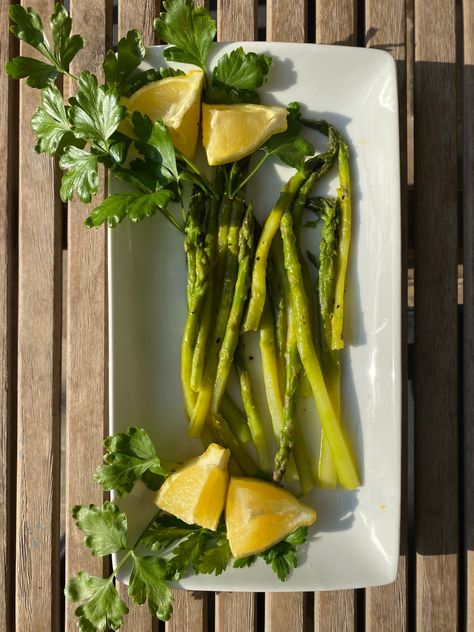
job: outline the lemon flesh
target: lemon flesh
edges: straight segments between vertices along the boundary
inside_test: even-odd
[[[126,106],[130,117],[136,111],[148,116],[153,122],[160,117],[169,132],[174,146],[191,160],[195,155],[198,141],[201,97],[204,75],[201,70],[193,70],[183,76],[169,77],[146,85],[133,94],[128,98],[122,98],[121,103]],[[121,125],[121,131],[129,135],[132,130],[131,119],[127,118]]]
[[[228,476],[227,467],[230,455],[230,451],[212,442],[203,454],[189,461],[182,467],[168,477],[155,496],[155,504],[162,510],[175,516],[188,524],[195,524],[211,530],[216,530],[224,507],[228,483]]]
[[[226,510],[226,520],[227,534],[232,554],[235,558],[261,553],[283,539],[299,527],[310,525],[315,522],[317,516],[315,510],[311,507],[298,501],[291,493],[271,483],[256,479],[243,477],[231,477],[227,493]]]
[[[209,165],[214,166],[236,161],[250,154],[263,144],[274,134],[285,131],[287,127],[287,111],[284,107],[249,104],[223,105],[214,105],[202,104],[202,113],[203,143]]]

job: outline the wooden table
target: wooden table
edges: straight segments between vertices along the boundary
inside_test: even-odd
[[[403,472],[403,518],[399,569],[396,583],[386,587],[314,594],[176,593],[175,616],[168,625],[153,623],[145,608],[132,608],[124,630],[138,632],[155,630],[241,632],[256,631],[378,632],[474,630],[474,331],[474,193],[474,0],[266,0],[218,0],[209,4],[217,14],[218,40],[248,40],[303,41],[384,48],[397,60],[400,100],[403,256],[402,291],[404,369]],[[58,167],[49,157],[35,155],[29,121],[39,99],[35,90],[11,81],[0,75],[0,143],[3,158],[0,173],[0,293],[2,309],[0,320],[0,490],[0,631],[9,632],[75,630],[71,606],[63,606],[63,580],[81,568],[98,575],[105,571],[102,560],[90,558],[70,517],[61,515],[61,509],[77,503],[102,502],[102,495],[90,477],[102,457],[101,440],[107,428],[107,353],[106,230],[86,231],[82,224],[85,212],[81,204],[60,205],[57,190]],[[121,37],[131,26],[142,30],[148,43],[153,43],[152,19],[159,8],[157,0],[118,0],[118,14],[109,0],[69,1],[77,30],[89,41],[77,64],[99,73],[104,51],[112,44],[114,17]],[[22,47],[8,35],[7,2],[0,0],[0,67]],[[48,16],[54,3],[47,0],[30,0],[26,3]],[[415,293],[407,306],[407,279],[414,268]],[[463,278],[463,296],[458,296],[458,274]],[[66,419],[61,424],[63,401]],[[409,313],[415,327],[408,327]]]

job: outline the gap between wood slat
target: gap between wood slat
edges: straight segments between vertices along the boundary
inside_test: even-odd
[[[0,391],[0,486],[2,497],[0,504],[0,630],[14,630],[15,600],[14,572],[15,567],[16,443],[16,398],[18,282],[18,260],[17,256],[18,238],[17,212],[18,166],[18,98],[19,84],[2,73],[0,79],[0,120],[4,122],[0,129],[0,146],[4,148],[4,167],[0,172],[0,207],[4,210],[0,216]],[[8,59],[18,54],[18,41],[9,33],[6,3],[2,2],[0,6],[0,37],[4,45],[0,47],[0,66],[3,70]]]
[[[459,606],[458,560],[458,439],[457,248],[458,227],[457,222],[456,73],[455,4],[434,0],[428,4],[420,0],[415,1],[415,197],[416,201],[415,268],[416,300],[415,323],[415,485],[417,567],[416,572],[416,616],[417,632],[447,632],[458,629]]]
[[[474,449],[474,396],[473,392],[474,376],[474,111],[473,107],[474,99],[474,0],[464,0],[463,5],[464,58],[463,77],[463,174],[464,208],[463,222],[464,236],[464,324],[463,357],[464,362],[463,407],[464,411],[462,444],[464,449],[463,459],[464,471],[464,550],[463,598],[465,606],[466,632],[474,632],[474,474],[472,464]]]

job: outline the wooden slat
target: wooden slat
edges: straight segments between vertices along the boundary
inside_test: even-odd
[[[416,620],[418,632],[447,632],[458,629],[458,435],[457,294],[457,224],[456,75],[455,3],[437,0],[427,3],[422,0],[415,0],[415,193],[416,207],[415,230],[415,285],[416,291],[415,332],[415,488],[417,561],[416,566]]]
[[[173,590],[174,599],[173,614],[171,621],[167,622],[165,628],[166,632],[180,632],[185,629],[188,632],[204,632],[207,628],[207,593],[199,592],[192,592],[181,590]]]
[[[101,489],[92,479],[93,473],[102,460],[102,442],[107,423],[107,394],[106,376],[107,354],[106,301],[106,229],[89,230],[84,227],[84,220],[89,210],[103,198],[105,189],[104,178],[102,174],[100,191],[89,208],[76,199],[68,204],[67,297],[67,394],[66,425],[67,429],[66,462],[67,469],[66,498],[67,510],[77,504],[102,503],[104,497]],[[112,17],[112,4],[109,0],[87,3],[71,0],[70,9],[75,30],[80,32],[86,40],[86,47],[78,55],[71,65],[72,73],[77,74],[85,68],[101,77],[101,64],[110,38]],[[69,514],[66,521],[66,578],[71,577],[80,570],[101,576],[104,570],[104,561],[100,558],[92,558],[83,544],[83,534],[76,528]],[[66,604],[66,628],[75,631],[74,604]],[[69,85],[69,92],[74,93],[74,87]]]
[[[142,33],[144,45],[154,45],[153,19],[159,15],[161,4],[159,0],[143,0],[140,2],[132,2],[129,0],[120,0],[118,4],[118,37],[120,38],[127,34],[127,30],[136,29]]]
[[[295,0],[291,4],[291,10],[289,10],[289,4],[287,0],[267,0],[267,28],[266,35],[268,41],[293,42],[304,42],[307,35],[307,6],[305,0]],[[285,632],[289,630],[300,631],[304,629],[304,593],[267,593],[265,597],[265,630],[269,632]]]
[[[351,590],[343,590],[339,591],[333,591],[326,593],[316,593],[315,600],[315,629],[319,632],[353,632],[356,630],[355,623],[355,592]]]
[[[265,596],[265,632],[302,632],[304,629],[304,593],[267,593]]]
[[[463,96],[464,100],[463,115],[463,129],[464,149],[463,153],[464,225],[464,334],[463,343],[464,365],[464,435],[463,439],[464,451],[464,519],[466,559],[466,632],[474,632],[474,474],[472,466],[472,456],[474,452],[474,395],[473,391],[474,377],[474,111],[473,107],[474,97],[474,0],[463,0],[464,39]]]
[[[18,174],[17,170],[18,158],[16,129],[18,120],[17,83],[9,79],[5,73],[0,74],[0,119],[3,123],[0,127],[0,145],[3,149],[4,164],[0,174],[0,247],[0,425],[0,488],[1,492],[0,515],[0,630],[13,630],[14,610],[14,587],[13,582],[15,563],[15,546],[14,513],[15,493],[14,489],[15,465],[14,455],[15,396],[16,330],[16,285],[15,228],[16,210],[14,206]],[[9,36],[7,2],[1,0],[0,5],[0,67],[3,68],[8,59],[16,54],[17,48],[13,38]]]
[[[159,13],[161,3],[157,0],[146,0],[143,2],[131,2],[127,0],[120,0],[118,4],[118,38],[124,37],[130,29],[137,29],[142,33],[144,45],[153,45],[155,41],[153,29],[153,20]],[[152,618],[146,605],[139,607],[135,605],[128,599],[127,592],[127,587],[119,583],[118,588],[119,592],[129,608],[129,612],[121,629],[125,632],[150,632],[157,627],[157,620]]]
[[[22,83],[20,87],[19,190],[19,289],[18,328],[18,437],[17,460],[17,493],[16,626],[21,632],[59,629],[60,597],[59,566],[60,464],[60,375],[61,313],[61,210],[55,191],[55,165],[51,158],[37,155],[34,150],[35,140],[30,124],[31,117],[38,104],[38,93]],[[49,16],[54,2],[44,0],[28,1],[27,5]],[[21,54],[30,54],[32,49],[22,44],[20,48]]]
[[[402,323],[402,364],[403,368],[402,389],[402,408],[403,412],[402,427],[402,515],[400,541],[401,553],[396,581],[388,586],[372,588],[365,591],[365,632],[404,632],[407,628],[407,584],[408,580],[406,496],[407,490],[407,371],[406,353],[407,347],[407,274],[406,256],[407,248],[406,228],[407,222],[407,117],[406,66],[406,27],[405,0],[394,0],[389,9],[376,0],[366,0],[366,14],[365,18],[366,44],[370,47],[380,47],[390,52],[397,62],[397,70],[399,94],[400,160],[401,185],[402,269],[401,305]]]
[[[254,632],[256,628],[256,601],[254,593],[234,592],[222,592],[216,594],[215,613],[215,632]]]
[[[257,36],[257,2],[253,0],[242,0],[237,3],[232,0],[217,0],[217,41],[255,40]],[[217,593],[215,599],[215,632],[227,632],[253,630],[256,616],[256,596],[251,593]]]
[[[356,3],[352,0],[319,0],[316,3],[316,42],[323,44],[333,44],[354,45],[356,42]]]
[[[307,37],[307,4],[305,0],[295,0],[291,4],[291,10],[289,10],[289,3],[285,0],[267,0],[267,41],[297,42],[304,42]]]
[[[353,45],[356,41],[355,27],[356,19],[356,3],[352,0],[321,0],[316,3],[316,42],[322,44],[334,44]],[[347,590],[343,591],[332,591],[315,593],[315,628],[320,632],[352,632],[355,628],[355,591]]]
[[[217,0],[217,37],[218,41],[238,41],[253,40],[257,39],[257,4],[255,0],[239,0],[239,3],[234,0]]]

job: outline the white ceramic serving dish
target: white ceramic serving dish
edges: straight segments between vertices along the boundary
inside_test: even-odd
[[[299,101],[305,116],[330,120],[344,133],[351,147],[354,197],[352,246],[346,305],[346,344],[342,363],[343,418],[356,450],[362,476],[362,486],[354,492],[314,490],[306,500],[318,510],[318,521],[310,530],[309,542],[300,552],[300,565],[283,584],[261,560],[247,569],[230,569],[220,576],[201,576],[183,579],[179,585],[192,590],[298,591],[352,588],[391,583],[396,577],[399,545],[401,425],[400,300],[400,211],[397,91],[395,63],[387,53],[378,50],[305,44],[244,42],[243,49],[272,55],[274,62],[271,77],[261,93],[264,103],[285,105],[291,101]],[[141,425],[149,432],[163,458],[181,461],[202,451],[200,443],[187,437],[180,382],[180,345],[185,319],[185,264],[182,235],[159,215],[136,225],[126,221],[109,233],[110,343],[110,433],[124,430],[130,425]],[[292,169],[268,162],[248,189],[258,216],[263,221]],[[155,511],[148,491],[138,484],[132,494],[120,501],[133,532],[145,525]],[[163,66],[160,46],[148,50],[145,66]],[[209,65],[238,44],[216,44]],[[317,412],[308,399],[301,404],[301,413],[313,420]],[[314,231],[306,230],[307,246],[317,252],[317,239]],[[311,137],[319,151],[324,150],[325,139],[314,132]],[[322,192],[335,187],[333,182],[317,189]],[[120,184],[111,182],[111,192],[120,189]],[[264,403],[263,388],[259,381],[260,400]],[[311,438],[316,455],[318,438]],[[127,581],[126,571],[122,568],[120,578]]]

